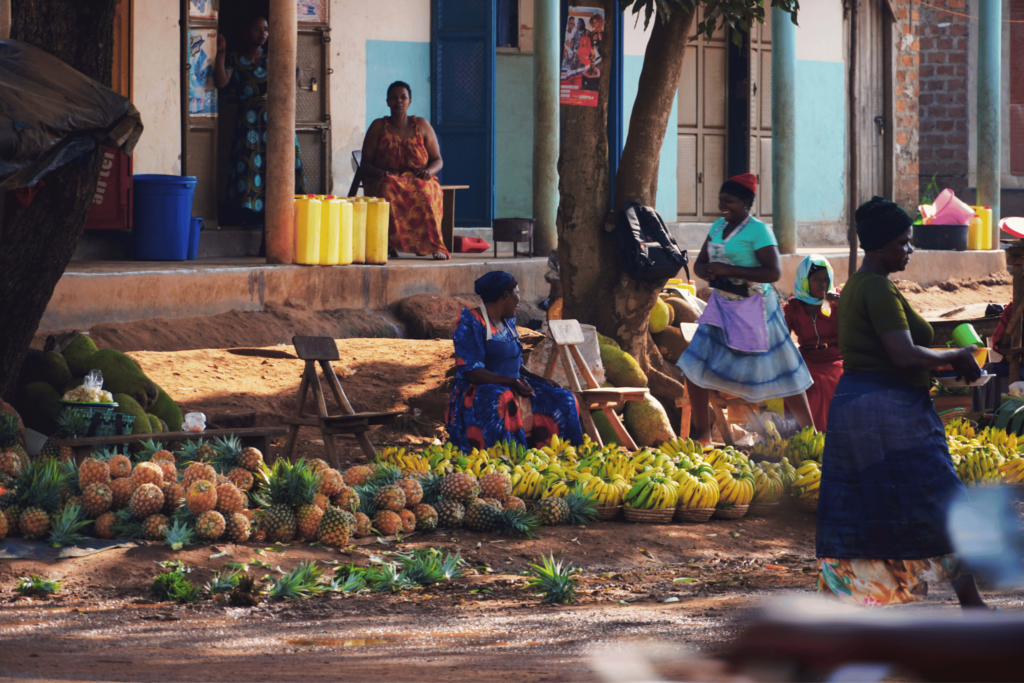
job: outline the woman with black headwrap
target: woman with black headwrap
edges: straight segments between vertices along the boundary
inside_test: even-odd
[[[516,327],[516,310],[521,300],[518,283],[510,273],[493,270],[475,281],[475,290],[484,302],[478,309],[463,309],[459,324],[453,335],[456,360],[456,378],[451,394],[446,419],[450,442],[465,451],[488,448],[501,441],[515,441],[525,446],[540,447],[548,444],[554,434],[576,446],[583,441],[578,405],[573,394],[554,383],[527,370],[522,363],[522,347]]]
[[[844,285],[839,313],[839,343],[844,369],[830,407],[817,521],[818,592],[862,605],[898,604],[924,598],[930,581],[950,580],[963,607],[985,606],[972,576],[962,574],[946,532],[946,509],[952,498],[964,489],[951,462],[943,426],[929,398],[930,370],[951,363],[958,375],[972,382],[982,374],[973,356],[974,347],[932,351],[933,328],[913,309],[888,277],[906,268],[911,256],[912,219],[896,204],[876,196],[855,211],[857,233],[865,254],[861,267]]]

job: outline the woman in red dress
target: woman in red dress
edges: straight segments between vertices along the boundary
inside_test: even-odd
[[[829,407],[843,370],[843,366],[838,341],[838,293],[833,291],[833,271],[827,259],[815,254],[805,258],[798,267],[795,285],[795,294],[782,308],[789,331],[796,334],[800,350],[814,383],[806,392],[807,397],[815,427],[819,432],[826,432]]]
[[[442,190],[435,176],[443,166],[436,134],[426,118],[407,115],[411,100],[411,87],[399,81],[389,85],[386,99],[392,115],[374,121],[369,128],[363,142],[361,168],[366,179],[367,194],[384,199],[390,203],[389,250],[394,257],[400,251],[446,261],[450,256],[443,242],[441,232],[442,208]]]

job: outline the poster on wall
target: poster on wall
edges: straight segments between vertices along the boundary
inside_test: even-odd
[[[217,91],[213,77],[213,67],[216,56],[217,30],[212,28],[191,28],[189,32],[189,112],[191,116],[215,116],[218,111]]]
[[[567,105],[597,107],[602,63],[603,32],[605,21],[605,11],[599,8],[570,6],[564,40],[560,79],[560,103]]]
[[[201,18],[216,19],[217,13],[214,7],[214,0],[190,0],[189,11],[190,18]]]
[[[328,23],[327,6],[327,0],[297,0],[297,9],[298,21],[304,23]]]

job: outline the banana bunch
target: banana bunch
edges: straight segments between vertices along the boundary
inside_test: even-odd
[[[788,459],[784,457],[778,464],[778,471],[785,488],[788,490],[797,479],[796,468],[790,463]]]
[[[633,480],[633,485],[623,498],[625,504],[634,509],[670,509],[676,506],[679,495],[679,484],[672,480],[659,475],[651,476],[646,473]]]
[[[751,457],[760,460],[778,461],[784,454],[787,443],[780,435],[773,421],[765,420],[765,426],[768,440],[756,442],[751,450]]]
[[[694,440],[687,438],[676,437],[661,444],[658,450],[668,455],[674,459],[678,459],[681,456],[701,455],[703,451],[702,446]]]
[[[549,444],[539,449],[553,459],[557,459],[569,461],[575,463],[577,460],[577,454],[575,448],[567,441],[562,439],[557,435],[553,435]]]
[[[452,462],[460,458],[464,458],[465,454],[450,441],[442,445],[438,444],[433,444],[424,449],[420,454],[429,464],[429,472],[440,475],[444,475],[453,471],[453,467]]]
[[[999,485],[1002,481],[1002,474],[999,468],[1007,463],[1007,459],[999,453],[998,447],[991,444],[984,446],[976,446],[977,441],[973,440],[964,444],[958,444],[955,452],[951,451],[951,455],[959,478],[969,487],[979,487]]]
[[[540,471],[528,465],[516,465],[511,475],[513,496],[526,500],[536,500],[540,498],[544,487],[543,482],[543,477]]]
[[[502,460],[512,465],[525,462],[527,455],[531,449],[515,441],[503,441],[495,444],[489,448],[486,452],[490,459]]]
[[[976,431],[971,422],[962,418],[957,418],[945,424],[945,432],[948,437],[962,437],[970,439],[975,437]]]
[[[630,491],[630,485],[623,477],[617,476],[608,481],[597,476],[593,476],[587,479],[581,479],[584,493],[591,493],[599,506],[605,507],[622,505],[623,498]]]
[[[825,438],[825,434],[816,431],[813,426],[808,426],[791,437],[786,443],[783,456],[799,466],[809,459],[821,464]]]
[[[635,473],[629,454],[620,450],[611,453],[605,457],[602,464],[595,472],[600,476],[606,479],[611,479],[618,476],[628,481]]]
[[[1005,460],[1003,464],[998,467],[999,472],[1002,482],[1008,484],[1019,484],[1024,483],[1024,458],[1018,455]]]
[[[562,498],[566,497],[573,488],[576,483],[570,479],[555,479],[548,484],[541,495],[542,498],[549,498],[553,497]]]
[[[414,472],[426,473],[435,471],[431,463],[423,454],[409,453],[404,448],[388,447],[378,453],[377,459],[382,462],[386,462],[399,468],[403,474]]]
[[[481,450],[474,448],[469,454],[461,458],[457,458],[453,463],[454,471],[473,474],[477,478],[489,473],[500,472],[510,473],[512,469],[506,462],[493,458],[487,450]]]
[[[992,427],[989,427],[981,431],[981,442],[984,444],[991,444],[996,446],[1004,453],[1017,453],[1018,434],[1009,432]],[[972,435],[974,431],[968,423],[967,429]],[[973,437],[970,435],[966,435],[968,439]]]
[[[755,467],[755,489],[752,503],[777,503],[781,498],[785,489],[779,470],[778,464],[768,463],[761,463]]]
[[[754,497],[755,483],[754,475],[747,471],[740,470],[734,467],[715,469],[714,477],[719,487],[719,498],[718,505],[748,505]]]
[[[801,464],[796,470],[797,479],[790,486],[791,493],[799,498],[814,499],[818,498],[821,476],[821,472],[820,465],[815,461],[809,460]]]
[[[710,508],[714,507],[719,502],[719,491],[718,484],[714,476],[714,471],[709,468],[696,470],[696,474],[681,470],[675,475],[674,480],[679,484],[678,507],[687,509]]]

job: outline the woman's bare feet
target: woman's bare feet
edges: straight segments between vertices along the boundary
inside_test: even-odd
[[[432,254],[434,260],[439,260],[441,261],[450,259],[450,255],[442,251],[438,251]]]

